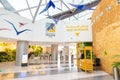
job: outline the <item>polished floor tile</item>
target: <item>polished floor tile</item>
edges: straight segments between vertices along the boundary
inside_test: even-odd
[[[12,77],[17,78],[23,78],[28,77],[37,76],[50,75],[62,74],[76,72],[76,70],[74,69],[69,70],[69,69],[64,68],[62,69],[56,69],[52,70],[54,69],[48,70],[34,71],[26,72],[22,72],[10,73],[0,74],[1,78],[4,77],[4,78],[9,75],[13,75],[12,74],[15,76],[9,76],[9,78],[14,78]]]
[[[30,65],[26,67],[17,66],[16,67],[14,62],[13,62],[9,62],[11,63],[0,63],[0,71],[1,69],[0,76],[0,80],[113,80],[113,77],[103,71],[95,70],[93,73],[91,72],[86,73],[83,71],[78,72],[77,70],[77,66],[76,68],[75,64],[68,65],[70,64],[66,63],[61,64],[58,68],[58,64],[54,63],[55,64],[45,63],[47,64],[40,63],[36,65],[32,64],[34,65]]]
[[[104,77],[101,77],[101,76],[109,76],[108,74],[105,73],[100,71],[100,72],[96,72],[96,73],[72,72],[72,73],[64,73],[65,74],[43,75],[43,76],[32,76],[32,77],[24,77],[24,78],[14,78],[14,79],[8,79],[8,80],[82,80],[83,79],[83,80],[89,80],[90,79],[90,80],[96,80],[97,79],[97,77],[102,78],[98,80],[108,80],[106,78],[104,79]],[[96,79],[93,78],[96,78]],[[100,77],[99,77],[100,76]]]
[[[102,75],[104,76],[99,76],[89,77],[85,78],[73,79],[71,80],[114,80],[113,77],[114,76],[108,75]]]

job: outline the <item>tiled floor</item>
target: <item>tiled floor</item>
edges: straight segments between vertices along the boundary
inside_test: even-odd
[[[44,63],[37,65],[30,65],[26,67],[15,66],[14,62],[10,62],[8,63],[0,63],[0,70],[1,68],[0,76],[0,80],[114,80],[113,77],[106,73],[102,71],[94,71],[94,73],[90,72],[86,73],[82,71],[78,72],[75,66],[72,65],[70,68],[69,66],[66,62],[66,64],[61,64],[61,68],[60,66],[59,69],[57,64],[42,64]]]
[[[114,80],[112,76],[108,75],[102,75],[104,76],[99,76],[89,77],[85,78],[73,79],[71,80]]]

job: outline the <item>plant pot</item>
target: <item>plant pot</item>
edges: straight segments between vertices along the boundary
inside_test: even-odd
[[[120,80],[119,75],[119,69],[115,67],[113,69],[114,80]]]

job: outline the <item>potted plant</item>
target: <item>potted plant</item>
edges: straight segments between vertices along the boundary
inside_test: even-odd
[[[115,60],[112,64],[113,68],[114,79],[116,80],[120,80],[119,75],[120,63],[120,55],[114,55],[113,57],[116,61]]]

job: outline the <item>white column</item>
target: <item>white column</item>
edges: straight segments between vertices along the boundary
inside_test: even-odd
[[[68,56],[69,64],[69,69],[70,71],[72,67],[71,66],[71,62],[72,64],[71,59],[71,54],[73,53],[69,52],[69,58]]]
[[[52,46],[51,44],[51,51],[52,57],[52,61],[56,61],[58,50],[58,45],[57,44],[53,44]]]
[[[64,46],[64,62],[68,61],[67,60],[68,55],[69,57],[69,46]]]
[[[21,66],[23,61],[26,63],[28,59],[27,55],[28,57],[28,52],[29,42],[27,41],[17,41],[17,49],[16,56],[16,60],[15,64],[18,66]],[[24,56],[24,61],[23,59]],[[26,60],[26,58],[27,58],[27,59]]]
[[[65,46],[62,50],[63,62],[65,65],[65,53],[66,55]]]
[[[60,53],[58,53],[58,60],[57,65],[58,63],[58,68],[62,67],[60,65]]]

